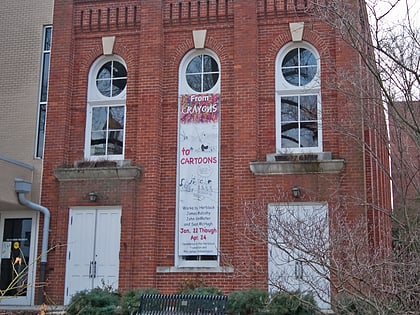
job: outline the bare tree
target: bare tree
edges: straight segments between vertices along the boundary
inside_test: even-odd
[[[418,280],[420,273],[420,241],[419,237],[420,229],[420,105],[420,55],[419,28],[420,6],[415,1],[405,0],[377,0],[361,1],[358,10],[351,9],[351,5],[357,2],[336,0],[331,1],[313,1],[314,13],[336,29],[338,34],[359,56],[361,63],[361,71],[367,70],[366,77],[374,88],[369,88],[369,84],[360,84],[358,94],[360,103],[365,105],[363,110],[367,118],[366,122],[386,141],[389,132],[389,153],[392,165],[389,177],[393,185],[394,207],[391,216],[393,224],[393,251],[390,255],[378,260],[383,264],[386,277],[393,280],[378,283],[363,274],[363,279],[369,279],[364,289],[364,293],[374,286],[384,288],[379,292],[374,292],[362,298],[369,302],[376,300],[380,301],[383,309],[391,305],[378,297],[383,296],[392,301],[395,313],[408,314],[418,312],[420,297],[420,286]],[[374,110],[386,113],[390,129],[384,129],[372,115]],[[367,16],[371,24],[363,23]],[[371,154],[375,156],[375,150],[369,147]],[[364,141],[365,148],[370,145]],[[369,248],[370,254],[373,249]]]
[[[336,31],[337,36],[347,44],[360,62],[347,73],[337,74],[335,89],[359,105],[365,127],[378,138],[372,142],[366,141],[366,137],[340,125],[340,131],[350,137],[366,150],[371,158],[387,177],[393,188],[394,203],[392,211],[385,205],[372,200],[352,200],[355,196],[330,195],[327,211],[322,203],[317,206],[296,205],[286,202],[270,204],[263,200],[254,202],[244,201],[245,224],[251,239],[260,242],[264,239],[268,246],[269,272],[269,286],[275,290],[295,291],[304,290],[314,292],[319,304],[332,303],[332,307],[341,313],[356,314],[418,314],[420,307],[420,218],[420,82],[420,57],[419,26],[416,22],[420,16],[409,0],[374,0],[366,1],[330,0],[309,0],[307,14],[322,20]],[[365,235],[370,223],[367,217],[350,218],[347,210],[357,204],[366,204],[392,222],[393,247],[375,246]],[[391,233],[388,225],[383,223],[383,230],[377,232],[379,236]],[[316,200],[316,195],[308,192],[307,201]],[[405,9],[401,15],[394,14],[398,8]]]
[[[348,216],[347,206],[343,203],[327,208],[326,204],[312,202],[297,204],[292,202],[270,203],[258,202],[244,202],[244,218],[246,222],[246,232],[249,238],[259,244],[264,239],[268,247],[269,283],[270,291],[278,291],[312,293],[321,309],[335,309],[341,314],[416,314],[418,310],[419,293],[418,276],[419,263],[418,256],[406,248],[397,248],[393,251],[372,247],[366,235],[367,221],[362,216],[356,221]]]

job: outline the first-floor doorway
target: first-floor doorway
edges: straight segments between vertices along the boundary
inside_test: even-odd
[[[273,292],[284,290],[291,292],[299,292],[313,295],[318,307],[323,310],[330,310],[330,288],[328,264],[326,264],[328,251],[329,235],[328,204],[324,203],[280,203],[269,205],[268,230],[268,252],[269,290]]]
[[[37,212],[33,211],[16,211],[0,211],[0,231],[1,249],[0,272],[0,288],[1,292],[0,299],[0,305],[29,305],[33,304],[35,283],[36,250],[36,241]]]
[[[70,209],[66,263],[65,295],[64,300],[65,304],[69,303],[73,295],[80,291],[92,289],[98,287],[105,287],[114,289],[118,288],[119,265],[121,208],[99,207],[101,208],[74,208]]]

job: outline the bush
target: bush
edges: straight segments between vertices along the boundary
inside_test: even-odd
[[[72,315],[114,315],[119,304],[120,296],[115,292],[113,292],[107,289],[96,288],[89,291],[86,290],[79,292],[73,296],[69,304],[66,309],[67,314]]]
[[[372,315],[377,314],[377,312],[372,305],[367,302],[352,296],[348,295],[340,295],[335,298],[334,304],[334,311],[339,314],[346,315]]]
[[[299,292],[293,293],[278,293],[273,296],[267,306],[268,313],[275,315],[314,315],[319,313],[319,310],[313,297],[311,294],[303,294]]]
[[[184,279],[184,280],[181,284],[179,289],[176,294],[198,295],[224,295],[224,294],[220,289],[213,287],[207,287],[205,283],[201,280],[193,279]]]
[[[249,289],[251,290],[233,292],[229,295],[227,308],[228,314],[235,315],[255,315],[264,313],[264,309],[267,304],[268,300],[268,292],[258,289]]]
[[[227,311],[231,315],[312,315],[319,314],[319,310],[312,295],[307,294],[303,294],[299,292],[291,293],[278,293],[270,297],[269,293],[266,291],[258,289],[251,289],[244,291],[238,291],[234,292],[229,295]]]
[[[126,315],[136,314],[135,313],[139,306],[140,296],[143,294],[156,294],[160,292],[156,289],[150,288],[146,289],[136,289],[125,292],[122,296],[120,303],[120,310],[119,314]]]

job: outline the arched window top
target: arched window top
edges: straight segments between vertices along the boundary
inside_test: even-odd
[[[89,73],[89,89],[88,98],[90,101],[99,100],[125,99],[127,80],[127,71],[125,62],[121,57],[115,55],[111,56],[103,56],[97,59],[92,66]]]
[[[205,49],[203,50],[193,50],[186,54],[181,63],[179,74],[179,81],[180,85],[179,90],[180,94],[207,93],[212,93],[220,91],[220,63],[216,54],[210,50]]]
[[[281,49],[277,55],[276,64],[277,73],[276,78],[276,90],[286,90],[319,89],[320,85],[320,60],[318,52],[313,46],[306,42],[295,43],[293,42],[288,44]]]

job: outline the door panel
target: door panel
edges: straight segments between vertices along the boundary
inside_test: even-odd
[[[118,289],[119,260],[120,236],[120,223],[121,209],[114,209],[100,208],[98,209],[71,209],[70,213],[67,256],[66,277],[65,304],[69,303],[73,295],[79,291],[92,289],[96,287],[111,286],[115,289]]]
[[[75,293],[92,287],[93,281],[90,275],[91,265],[93,259],[96,212],[95,210],[86,210],[84,211],[71,211],[70,215],[68,237],[66,274],[67,274],[66,280],[70,285],[66,286],[66,298],[75,294]]]
[[[278,290],[277,285],[280,284],[284,287],[289,291],[304,291],[302,287],[303,284],[301,280],[302,280],[303,267],[301,262],[296,258],[296,254],[293,250],[289,250],[286,252],[275,247],[270,247],[269,252],[269,281],[271,285],[270,290],[274,292]]]
[[[96,270],[94,286],[95,287],[103,285],[116,289],[118,286],[119,260],[120,238],[120,210],[110,210],[108,211],[98,211],[97,218],[96,244],[95,253]]]

